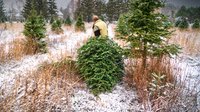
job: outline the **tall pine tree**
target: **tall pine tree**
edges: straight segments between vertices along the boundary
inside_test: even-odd
[[[116,0],[109,0],[107,4],[106,10],[106,14],[108,18],[108,19],[110,22],[115,20],[116,14],[116,9],[117,11],[116,6],[117,6],[116,2],[117,4]]]
[[[100,16],[98,17],[102,17],[105,13],[106,9],[106,5],[105,1],[99,0],[97,0],[95,1],[94,14]]]
[[[48,19],[49,16],[48,11],[48,4],[47,0],[26,0],[25,4],[23,8],[22,14],[25,19],[27,19],[30,14],[32,7],[32,6],[35,7],[36,12],[37,10],[37,14],[38,14],[45,18],[46,19]]]
[[[30,1],[32,0],[26,0],[25,4],[22,11],[22,14],[25,19],[27,19],[31,11],[32,7],[32,5],[35,5],[35,1],[34,0]]]
[[[48,3],[47,0],[36,0],[36,7],[37,13],[46,19],[46,20],[49,19],[48,7]]]
[[[5,12],[4,4],[3,0],[0,0],[0,23],[3,22],[5,22],[7,20]]]
[[[78,8],[76,10],[76,14],[75,14],[77,18],[79,16],[77,15],[82,15],[83,16],[83,20],[89,22],[93,21],[92,20],[92,16],[95,12],[95,0],[80,0],[77,4]]]
[[[48,10],[50,18],[52,18],[57,17],[57,13],[58,11],[57,6],[55,2],[55,0],[49,0],[48,3]]]
[[[83,13],[83,19],[88,22],[91,22],[92,20],[92,16],[94,12],[95,2],[95,0],[82,0],[81,4],[81,8],[83,11],[82,15]]]
[[[129,9],[129,3],[128,5],[129,1],[130,0],[109,0],[107,4],[105,5],[107,6],[106,9],[106,14],[108,18],[108,19],[110,22],[113,21],[117,21],[119,18],[120,14],[126,13]]]

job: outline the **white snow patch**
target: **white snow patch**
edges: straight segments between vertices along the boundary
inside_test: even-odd
[[[75,91],[71,99],[72,103],[72,111],[75,112],[130,112],[141,111],[143,110],[139,104],[138,101],[137,96],[134,90],[132,89],[128,90],[122,85],[117,85],[111,93],[100,94],[99,97],[96,97],[87,90],[81,90],[79,89],[75,90]]]

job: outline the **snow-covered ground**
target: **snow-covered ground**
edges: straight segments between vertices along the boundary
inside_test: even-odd
[[[122,85],[117,85],[111,93],[100,94],[99,97],[96,97],[92,94],[88,92],[90,91],[83,89],[85,90],[76,89],[71,100],[72,100],[71,102],[73,106],[72,107],[72,112],[139,112],[143,111],[143,110],[140,103],[138,103],[138,100],[137,95],[135,90],[131,88],[129,89],[126,88]]]
[[[43,63],[48,62],[54,62],[58,61],[63,57],[70,57],[75,60],[77,54],[76,53],[77,49],[83,45],[83,43],[87,41],[87,39],[93,35],[92,30],[89,25],[86,32],[76,32],[71,29],[64,29],[64,33],[59,35],[53,34],[54,33],[48,35],[48,53],[44,54],[39,54],[31,56],[24,56],[21,60],[17,61],[11,61],[4,64],[0,64],[0,90],[5,89],[7,93],[11,90],[13,85],[14,85],[15,81],[19,79],[19,77],[29,77],[29,73],[30,74],[38,69]],[[98,98],[93,95],[86,89],[74,89],[73,95],[71,97],[71,103],[72,107],[71,107],[73,112],[86,112],[90,111],[97,112],[118,112],[137,111],[141,110],[141,107],[137,100],[137,96],[134,90],[128,90],[122,85],[117,85],[112,93],[101,94]],[[15,39],[20,37],[22,35],[21,32],[1,31],[0,35],[1,39],[0,44],[7,44],[11,42]],[[109,37],[114,38],[113,26],[108,26],[109,33]],[[5,96],[0,96],[1,101]],[[23,95],[17,95],[22,96]]]
[[[36,71],[44,62],[55,62],[60,60],[64,56],[70,57],[75,60],[77,55],[76,52],[78,48],[82,46],[87,39],[93,35],[92,32],[91,25],[87,25],[87,32],[76,32],[71,29],[64,29],[64,33],[59,35],[49,33],[48,37],[48,41],[49,47],[48,45],[49,50],[47,54],[39,54],[31,56],[24,56],[21,60],[8,62],[5,64],[0,64],[0,90],[5,86],[11,88],[17,78],[18,77],[22,77],[27,76],[32,72]],[[87,89],[81,89],[75,88],[73,93],[71,97],[71,103],[72,107],[71,108],[73,112],[128,112],[143,111],[138,101],[137,96],[134,90],[128,89],[122,84],[118,84],[111,93],[102,94],[98,97],[93,96]],[[186,82],[187,87],[191,88],[196,86],[196,91],[200,91],[200,56],[193,57],[188,55],[183,54],[179,58],[174,60],[173,62],[178,69],[180,69],[179,74]],[[7,44],[13,41],[13,39],[20,38],[24,38],[20,32],[6,31],[0,30],[0,44]],[[114,37],[114,25],[110,24],[108,27],[110,40]],[[200,106],[200,96],[198,93],[198,100]],[[0,99],[4,96],[0,96]]]

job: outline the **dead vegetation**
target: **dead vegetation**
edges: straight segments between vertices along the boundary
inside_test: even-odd
[[[186,31],[176,30],[173,37],[170,41],[174,43],[178,44],[182,47],[182,51],[187,54],[193,56],[194,56],[200,53],[200,34],[199,30],[190,30]]]
[[[1,48],[0,53],[0,62],[4,63],[9,61],[12,60],[20,60],[26,53],[26,51],[27,47],[25,43],[26,43],[25,40],[20,39],[16,39],[14,40],[10,43],[6,44],[7,43],[3,44],[0,44],[0,50]]]
[[[185,87],[185,83],[182,79],[180,75],[175,76],[177,75],[176,74],[181,71],[178,70],[180,69],[174,70],[169,58],[161,58],[163,59],[156,58],[148,59],[148,66],[143,75],[142,72],[142,65],[141,60],[128,60],[126,64],[126,71],[127,75],[125,78],[125,82],[127,82],[130,86],[134,86],[137,90],[138,96],[146,111],[161,112],[172,112],[181,111],[181,112],[186,110],[191,111],[191,110],[195,112],[198,111],[197,101],[197,97],[198,93],[194,90],[197,88],[190,89],[190,90]]]
[[[52,112],[59,111],[70,111],[70,101],[71,93],[73,92],[73,88],[82,86],[81,82],[81,78],[76,74],[78,74],[76,70],[75,62],[71,60],[67,59],[63,59],[62,61],[49,64],[50,63],[45,63],[35,72],[30,74],[26,77],[25,78],[19,77],[15,82],[13,88],[11,88],[9,93],[8,95],[4,94],[6,90],[6,86],[1,88],[1,94],[0,96],[3,96],[0,103],[0,109],[3,111],[16,111],[14,110],[23,111],[54,111]]]

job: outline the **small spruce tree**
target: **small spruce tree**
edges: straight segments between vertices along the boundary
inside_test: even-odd
[[[52,31],[56,33],[56,34],[63,33],[62,25],[62,21],[58,19],[55,19],[57,20],[53,20],[55,21],[53,22],[51,27]]]
[[[83,21],[82,16],[79,16],[76,22],[75,27],[75,31],[85,31],[85,25]]]
[[[70,26],[72,25],[72,21],[69,16],[68,16],[65,21],[65,23],[64,21],[65,25]]]
[[[40,16],[38,16],[36,10],[34,10],[34,7],[31,11],[30,17],[29,15],[25,23],[24,28],[23,34],[27,37],[27,46],[29,46],[28,48],[31,48],[31,51],[28,49],[28,53],[32,53],[34,54],[39,52],[44,53],[46,53],[47,49],[46,50],[46,45],[47,45],[45,41],[44,40],[46,36],[45,33],[46,33],[45,22],[44,18],[43,18]]]
[[[79,71],[85,80],[85,83],[86,81],[88,87],[94,95],[97,95],[103,92],[107,92],[111,91],[116,84],[122,79],[124,71],[122,52],[121,48],[115,43],[107,38],[104,38],[100,37],[98,38],[90,38],[89,41],[78,50],[78,59],[77,63],[79,70]]]
[[[186,18],[184,16],[178,25],[178,28],[183,29],[187,29],[189,26],[189,24]]]
[[[4,4],[3,0],[0,0],[0,23],[3,22],[4,22],[8,19],[7,18],[5,14],[5,11]]]
[[[200,23],[199,19],[196,19],[193,24],[192,27],[194,29],[200,29]]]

